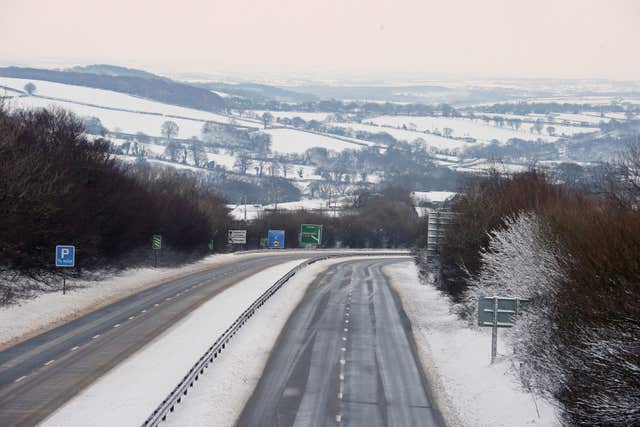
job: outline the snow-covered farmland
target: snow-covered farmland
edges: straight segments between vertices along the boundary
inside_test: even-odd
[[[120,131],[133,134],[141,132],[151,136],[161,136],[161,127],[164,122],[168,120],[174,121],[179,127],[179,132],[178,137],[183,138],[189,138],[193,136],[199,136],[203,125],[203,121],[171,118],[160,115],[128,112],[89,106],[72,102],[53,100],[36,97],[22,97],[14,98],[9,104],[9,108],[39,108],[58,107],[71,111],[77,115],[82,117],[86,117],[90,116],[99,118],[104,126],[111,131]]]
[[[498,360],[490,365],[491,332],[489,328],[470,328],[468,323],[452,313],[450,301],[431,284],[421,284],[414,263],[400,263],[385,267],[384,272],[390,276],[392,285],[399,294],[403,308],[412,324],[412,329],[423,368],[434,393],[435,398],[447,424],[452,427],[473,426],[481,427],[506,426],[514,427],[525,426],[561,426],[552,404],[534,396],[523,389],[518,380],[511,358],[506,331],[500,329],[498,343]]]
[[[457,140],[429,134],[422,132],[379,126],[356,123],[330,123],[330,126],[351,129],[358,131],[364,131],[372,133],[381,133],[385,132],[391,135],[396,139],[411,142],[419,139],[423,140],[426,147],[431,147],[439,149],[457,150],[468,146],[471,144],[462,140]]]
[[[380,116],[367,121],[377,125],[391,126],[395,128],[401,127],[414,128],[419,131],[442,132],[446,128],[451,128],[453,137],[470,137],[482,142],[489,142],[494,139],[504,142],[512,138],[516,138],[528,140],[536,140],[540,139],[551,142],[556,140],[563,135],[569,136],[579,133],[597,132],[598,128],[592,128],[558,125],[554,125],[556,136],[551,136],[544,131],[540,134],[532,133],[530,129],[531,125],[524,124],[518,130],[506,127],[498,127],[482,121],[465,118],[430,117],[402,116]]]
[[[293,111],[268,111],[270,113],[277,119],[280,118],[287,118],[291,119],[295,117],[299,117],[306,121],[315,120],[320,121],[324,121],[331,114],[324,112],[315,112]],[[255,117],[259,117],[263,115],[266,111],[262,110],[253,110],[252,113],[254,113]]]
[[[288,153],[303,153],[307,150],[314,147],[323,147],[329,150],[340,151],[347,149],[357,150],[362,148],[367,145],[366,142],[362,142],[363,145],[348,142],[327,136],[310,133],[287,128],[278,128],[276,129],[267,129],[263,131],[272,136],[272,144],[271,148],[273,152]]]
[[[35,95],[55,98],[68,101],[102,107],[121,109],[138,112],[154,113],[164,115],[180,116],[202,121],[208,120],[225,123],[229,123],[233,120],[226,116],[195,109],[177,106],[121,93],[112,91],[73,85],[57,83],[46,81],[0,77],[0,85],[5,86],[19,90],[23,90],[24,85],[31,81],[36,87]],[[254,127],[255,123],[244,123],[239,119],[232,119],[239,123]]]

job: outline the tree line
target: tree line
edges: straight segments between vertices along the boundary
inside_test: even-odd
[[[226,232],[230,219],[224,201],[194,178],[170,169],[153,169],[144,163],[129,165],[117,161],[110,153],[109,142],[102,139],[91,141],[86,137],[81,121],[72,114],[63,110],[21,110],[9,112],[0,108],[0,299],[8,300],[24,291],[10,275],[18,273],[34,278],[46,278],[52,269],[55,244],[72,244],[78,247],[78,265],[82,268],[94,268],[119,262],[127,255],[149,248],[151,234],[161,234],[166,245],[178,253],[205,253],[210,239],[218,250],[226,244]]]
[[[600,195],[595,196],[555,182],[542,172],[534,170],[509,177],[496,173],[468,182],[462,194],[452,201],[451,209],[457,213],[456,220],[448,227],[439,260],[441,273],[437,285],[462,307],[461,314],[473,321],[479,296],[496,295],[531,299],[526,314],[517,320],[512,342],[523,386],[559,404],[564,425],[637,426],[640,422],[640,278],[640,225],[638,173],[640,169],[640,147],[634,146],[613,170],[614,176],[602,183]]]

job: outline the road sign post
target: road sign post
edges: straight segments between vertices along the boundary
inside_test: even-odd
[[[525,299],[515,298],[509,298],[494,296],[492,297],[481,297],[478,302],[478,322],[479,326],[492,328],[491,364],[494,364],[497,354],[497,349],[498,327],[513,327],[516,319],[521,313],[523,308],[525,308],[529,301]]]
[[[65,268],[71,268],[75,267],[75,246],[71,245],[57,245],[55,253],[55,266]],[[66,274],[64,269],[62,270],[63,282],[63,295],[67,294],[66,293]]]
[[[307,224],[302,224],[300,234],[300,245],[320,247],[321,246],[323,225]]]
[[[231,244],[239,244],[243,245],[246,244],[246,240],[247,230],[244,230],[239,229],[235,230],[228,230],[228,243]]]
[[[284,249],[285,245],[285,230],[269,230],[267,239],[268,249]]]
[[[155,266],[157,269],[158,265],[158,256],[160,249],[161,251],[162,243],[162,236],[158,234],[154,234],[152,237],[152,249],[154,253],[155,262]]]

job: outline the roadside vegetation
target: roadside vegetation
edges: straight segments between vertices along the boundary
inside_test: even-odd
[[[70,113],[60,110],[34,110],[30,111],[0,112],[0,301],[6,301],[30,291],[49,288],[55,244],[72,244],[78,246],[78,267],[88,269],[121,263],[126,255],[139,262],[150,256],[150,239],[153,234],[162,234],[165,246],[179,254],[196,254],[205,252],[210,239],[219,250],[226,242],[226,231],[230,218],[223,200],[188,176],[172,170],[152,169],[143,164],[125,165],[117,161],[109,152],[109,142],[102,139],[88,141],[81,122]],[[18,276],[32,279],[27,286]]]
[[[463,192],[452,202],[451,209],[458,213],[456,221],[448,228],[440,259],[442,273],[437,286],[461,306],[461,314],[474,322],[477,299],[483,295],[528,298],[531,302],[526,314],[517,320],[513,335],[514,356],[518,363],[523,386],[557,403],[565,425],[631,426],[640,424],[640,262],[640,224],[638,174],[640,167],[639,146],[632,146],[622,162],[609,168],[609,175],[602,182],[600,194],[595,196],[555,182],[550,176],[535,170],[506,177],[496,173],[468,182]]]

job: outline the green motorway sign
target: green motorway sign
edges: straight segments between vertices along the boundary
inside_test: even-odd
[[[155,250],[159,250],[161,249],[161,245],[162,239],[161,235],[160,235],[157,234],[152,236],[152,249]]]
[[[322,238],[322,225],[306,224],[301,224],[300,241],[301,244],[311,245],[315,245],[320,246]]]

